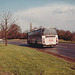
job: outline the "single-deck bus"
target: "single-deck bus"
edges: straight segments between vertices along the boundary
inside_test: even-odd
[[[58,44],[58,36],[55,28],[42,28],[40,29],[34,30],[30,32],[28,32],[28,39],[27,40],[28,44],[31,44],[29,45],[34,44],[39,44],[43,46],[43,47],[46,46],[52,46],[52,47]]]

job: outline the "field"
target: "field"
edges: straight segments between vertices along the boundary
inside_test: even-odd
[[[18,46],[12,45],[8,45],[7,47],[0,43],[0,75],[2,74],[4,75],[8,74],[9,75],[75,75],[75,63],[68,62],[60,58],[58,58],[52,55],[41,52],[36,50],[32,48]]]

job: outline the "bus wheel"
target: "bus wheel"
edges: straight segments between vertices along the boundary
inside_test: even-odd
[[[53,48],[56,46],[54,45],[49,46],[52,48]]]
[[[55,46],[51,45],[49,46],[52,48]]]
[[[37,44],[37,41],[35,41],[35,44]]]
[[[43,48],[43,45],[41,43],[40,48]]]

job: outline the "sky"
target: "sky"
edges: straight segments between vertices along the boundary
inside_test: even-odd
[[[29,30],[30,26],[30,21],[32,24],[33,28],[36,27],[37,27],[37,28],[41,26],[44,27],[54,27],[58,29],[68,30],[73,31],[75,32],[75,0],[0,0],[0,14],[4,13],[2,12],[7,12],[9,11],[13,14],[14,20],[15,18],[18,19],[16,23],[21,27],[22,31]]]

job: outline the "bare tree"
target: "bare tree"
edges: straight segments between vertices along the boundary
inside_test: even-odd
[[[16,20],[13,21],[12,18],[12,14],[9,12],[5,13],[3,13],[2,16],[0,25],[1,29],[1,30],[3,33],[1,34],[4,34],[5,44],[6,47],[7,45],[7,40],[8,30],[11,24],[12,25]]]

